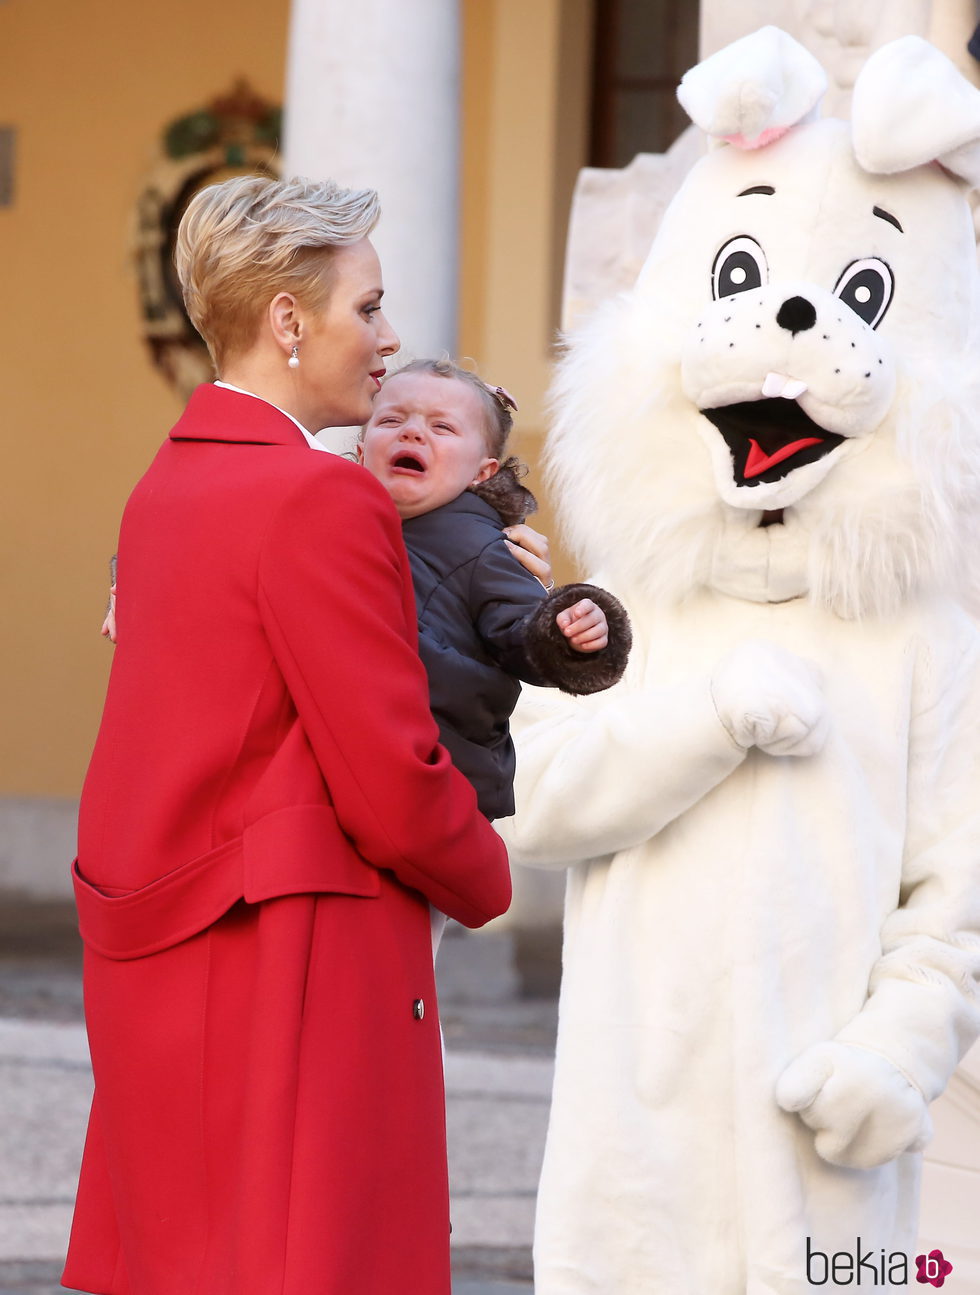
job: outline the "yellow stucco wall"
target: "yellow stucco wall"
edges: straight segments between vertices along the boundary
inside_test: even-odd
[[[2,529],[2,592],[0,796],[77,796],[100,713],[111,649],[98,636],[107,569],[124,500],[179,410],[179,401],[152,366],[140,339],[139,305],[129,254],[133,208],[167,123],[228,90],[235,76],[244,74],[262,96],[281,103],[288,15],[288,0],[168,0],[166,5],[121,4],[116,0],[5,0],[0,5],[0,125],[17,128],[14,206],[0,209],[0,389],[3,399]]]
[[[538,468],[546,422],[545,399],[554,361],[567,216],[576,175],[586,160],[592,0],[468,0],[464,7],[464,54],[460,354],[476,360],[481,375],[506,386],[520,402],[512,448],[532,467],[529,481],[542,507],[531,523],[552,535],[557,578],[570,579],[574,569],[560,549],[552,510]]]
[[[282,101],[289,0],[171,0],[155,9],[108,0],[50,0],[41,10],[33,0],[0,0],[0,124],[17,130],[16,194],[13,206],[0,209],[0,374],[4,413],[0,494],[3,637],[0,641],[0,798],[76,797],[97,727],[112,650],[97,635],[122,503],[177,414],[181,403],[152,365],[140,336],[139,305],[131,255],[134,204],[158,155],[161,130],[174,118],[203,106],[243,74],[266,99]],[[535,466],[543,428],[543,399],[550,375],[565,217],[574,176],[584,156],[590,0],[463,0],[462,262],[460,352],[519,396],[521,407],[515,448]],[[538,525],[553,529],[546,501]]]

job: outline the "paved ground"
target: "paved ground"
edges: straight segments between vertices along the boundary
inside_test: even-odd
[[[547,1117],[556,1016],[557,934],[517,940],[503,933],[470,933],[451,925],[444,939],[438,964],[447,1050],[447,1091],[453,1225],[454,1295],[517,1295],[531,1291],[530,1244],[535,1190]],[[71,908],[61,904],[23,904],[0,895],[0,1156],[0,1295],[55,1295],[92,1085],[82,1020],[79,947]]]

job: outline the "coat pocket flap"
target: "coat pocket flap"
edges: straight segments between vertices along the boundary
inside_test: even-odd
[[[380,872],[366,863],[340,829],[331,806],[306,804],[275,811],[249,826],[240,838],[233,839],[132,892],[100,885],[82,874],[77,858],[71,868],[82,939],[91,950],[112,959],[129,959],[147,956],[173,946],[209,927],[242,898],[251,904],[280,896],[303,893],[332,893],[371,898],[380,894]]]
[[[380,892],[380,873],[367,863],[339,827],[334,811],[329,805],[301,805],[281,809],[268,814],[246,828],[243,837],[243,896],[249,902],[257,902],[277,896],[308,892],[325,892],[375,898]]]

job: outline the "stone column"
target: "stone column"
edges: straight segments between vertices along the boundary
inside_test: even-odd
[[[284,173],[334,179],[347,186],[377,188],[384,213],[373,239],[381,257],[386,291],[386,312],[403,341],[401,359],[455,350],[456,334],[459,113],[459,21],[457,0],[293,0],[287,77]]]

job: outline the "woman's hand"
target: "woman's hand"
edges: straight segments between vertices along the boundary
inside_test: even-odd
[[[556,619],[556,623],[571,647],[580,652],[593,652],[601,650],[608,645],[608,626],[605,614],[591,599],[584,599],[561,612]]]
[[[549,593],[554,587],[553,573],[550,562],[549,543],[547,537],[525,524],[521,524],[504,528],[503,534],[508,548],[522,566],[540,581]]]
[[[113,583],[110,590],[109,602],[106,616],[101,628],[101,635],[107,638],[111,643],[115,644],[117,640],[117,635],[115,613],[117,587]]]

